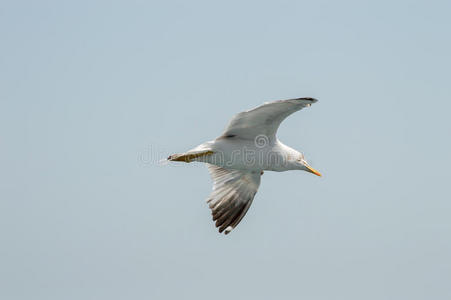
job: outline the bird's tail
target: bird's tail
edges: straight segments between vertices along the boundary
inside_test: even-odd
[[[210,150],[206,150],[202,151],[190,152],[180,154],[176,154],[170,155],[167,159],[167,160],[172,161],[177,161],[184,162],[188,163],[193,161],[198,158],[213,154],[214,152]]]

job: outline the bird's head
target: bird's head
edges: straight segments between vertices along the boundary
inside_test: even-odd
[[[303,170],[316,175],[318,176],[322,176],[321,173],[311,167],[307,162],[303,154],[298,152],[293,162],[292,162],[298,170]]]

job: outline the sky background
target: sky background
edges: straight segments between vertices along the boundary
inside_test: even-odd
[[[0,1],[0,298],[9,300],[98,299],[334,299],[354,300],[407,299],[451,299],[451,204],[450,189],[451,145],[451,33],[451,1],[382,1]],[[158,160],[217,137],[234,114],[267,101],[305,96],[319,98],[319,102],[287,119],[279,131],[279,138],[286,144],[303,152],[312,166],[324,174],[322,179],[305,172],[265,173],[254,202],[240,225],[228,237],[217,233],[205,201],[212,188],[206,167],[200,163],[161,165]]]

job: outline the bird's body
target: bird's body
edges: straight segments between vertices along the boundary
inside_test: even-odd
[[[169,161],[177,161],[190,162],[194,161],[207,163],[210,172],[214,182],[213,191],[207,201],[212,210],[213,218],[220,232],[228,233],[237,226],[248,210],[259,187],[261,176],[264,170],[272,171],[305,170],[321,177],[319,172],[310,167],[305,160],[303,154],[281,143],[276,136],[277,129],[282,121],[288,116],[294,112],[309,106],[318,100],[311,98],[300,98],[294,99],[277,101],[266,103],[254,109],[237,114],[230,122],[222,135],[212,141],[206,142],[182,154],[175,154],[168,157]]]
[[[263,146],[258,146],[256,141],[252,140],[236,138],[222,138],[204,143],[193,149],[187,152],[208,151],[213,151],[213,154],[194,158],[193,161],[202,162],[211,164],[230,169],[254,171],[261,171],[266,170],[279,172],[296,169],[296,167],[288,163],[292,157],[296,156],[298,152],[277,140],[269,142]]]

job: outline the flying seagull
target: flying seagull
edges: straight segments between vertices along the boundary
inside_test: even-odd
[[[222,135],[212,141],[206,142],[182,154],[175,154],[168,157],[168,161],[190,162],[194,161],[206,163],[213,181],[213,190],[207,201],[212,212],[213,220],[220,233],[228,234],[238,225],[248,210],[258,189],[263,171],[274,171],[279,172],[291,170],[303,170],[321,176],[319,172],[309,166],[303,154],[281,143],[276,136],[277,129],[283,120],[293,113],[316,102],[315,98],[299,98],[269,102],[250,110],[239,113],[232,118]]]

